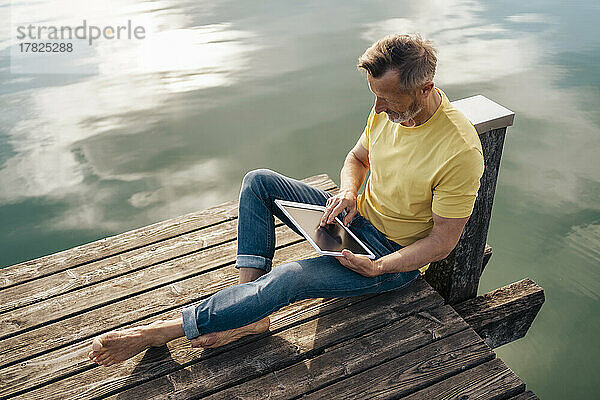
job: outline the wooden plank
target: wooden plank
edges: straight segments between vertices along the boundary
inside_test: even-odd
[[[509,399],[507,400],[539,400],[539,398],[531,391],[527,391],[519,395],[512,397]]]
[[[545,301],[544,290],[528,277],[522,280],[492,291],[473,299],[455,305],[456,311],[465,319],[490,347],[495,348],[518,339],[525,335],[539,311]]]
[[[19,398],[36,399],[75,398],[84,399],[118,394],[119,398],[149,398],[155,395],[173,396],[179,398],[186,398],[207,394],[284,367],[304,358],[310,357],[329,347],[348,339],[362,335],[403,318],[410,314],[440,306],[443,301],[426,283],[420,280],[403,292],[391,292],[376,296],[348,307],[261,338],[241,345],[231,344],[222,348],[202,350],[190,349],[188,341],[184,338],[170,342],[168,346],[149,351],[113,368],[94,368],[27,393]]]
[[[216,206],[143,227],[42,257],[0,269],[0,289],[6,288],[38,278],[60,272],[79,265],[111,256],[139,247],[148,245],[186,233],[212,225],[237,218],[237,201],[231,201]],[[325,190],[336,188],[335,183],[325,174],[321,174],[301,180],[306,183]]]
[[[238,283],[238,271],[234,268],[232,259],[226,267],[208,271],[200,274],[196,273],[191,277],[132,296],[119,301],[112,301],[105,305],[72,315],[60,320],[19,334],[0,341],[0,366],[7,366],[70,344],[76,341],[92,338],[101,333],[128,325],[145,318],[201,300],[226,287]],[[190,269],[207,260],[202,252],[185,258],[185,262],[181,265],[182,269]],[[275,252],[275,260],[288,260],[298,252],[296,247],[289,248],[284,247]],[[316,254],[307,242],[297,245],[306,250],[303,254]],[[231,256],[233,247],[224,253],[223,257]]]
[[[426,387],[458,373],[466,368],[471,368],[494,358],[494,354],[472,329],[468,329],[434,342],[400,357],[392,359],[388,361],[302,397],[304,399],[342,399],[346,400],[357,399],[389,399],[401,397]]]
[[[30,306],[16,309],[4,314],[0,314],[0,340],[8,338],[22,332],[30,330],[64,318],[112,303],[170,284],[175,284],[184,279],[212,269],[235,263],[237,242],[231,241],[202,251],[193,253],[137,271],[115,277],[111,279],[48,299]],[[284,246],[304,239],[286,226],[281,226],[276,229],[277,244]],[[151,264],[152,252],[148,252],[139,255],[143,263]]]
[[[524,391],[525,385],[518,376],[500,360],[498,358],[468,370],[404,398],[406,400],[419,400],[426,399],[430,400],[443,399],[468,399],[491,400],[505,399],[518,394]]]
[[[480,136],[485,162],[485,167],[477,197],[472,214],[465,227],[457,246],[445,259],[431,263],[425,274],[426,279],[446,300],[450,304],[455,304],[476,297],[481,274],[484,254],[501,157],[506,131],[506,127],[484,133]]]
[[[331,383],[357,374],[403,355],[468,328],[468,326],[450,306],[444,306],[407,317],[368,334],[341,343],[325,350],[323,354],[294,364],[288,367],[218,392],[208,397],[207,400],[228,399],[260,400],[266,398],[273,400],[291,399],[326,386]]]

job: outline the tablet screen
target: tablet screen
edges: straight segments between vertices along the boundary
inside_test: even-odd
[[[344,249],[348,249],[355,254],[368,255],[364,249],[337,221],[324,227],[320,227],[320,221],[324,211],[307,209],[288,205],[281,205],[303,229],[306,233],[321,250],[333,252],[340,252]]]

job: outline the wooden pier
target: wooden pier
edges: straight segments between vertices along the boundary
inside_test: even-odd
[[[487,229],[490,220],[481,214],[491,210],[491,204],[481,203],[454,252],[406,290],[341,299],[308,299],[286,306],[272,315],[270,330],[215,349],[193,349],[184,337],[161,347],[152,348],[117,366],[101,367],[86,358],[93,338],[101,333],[179,316],[182,307],[199,301],[225,287],[237,284],[238,276],[234,266],[236,250],[237,200],[219,205],[0,270],[0,399],[180,399],[199,398],[222,399],[397,399],[537,399],[516,374],[491,350],[524,335],[544,301],[543,290],[528,278],[479,297],[457,271],[469,267],[459,264],[471,258],[477,282],[490,254],[490,248],[475,248],[471,233]],[[306,241],[277,220],[277,247],[274,264],[317,255]],[[333,193],[338,188],[326,174],[305,179],[310,184]],[[497,132],[501,128],[488,124],[486,132]]]

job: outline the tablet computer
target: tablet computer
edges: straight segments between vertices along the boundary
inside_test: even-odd
[[[320,226],[320,221],[326,208],[323,206],[287,201],[276,199],[275,203],[292,222],[315,249],[319,253],[324,255],[341,256],[342,249],[346,249],[357,255],[365,256],[371,259],[377,258],[368,247],[363,243],[336,217],[334,222],[323,227]]]

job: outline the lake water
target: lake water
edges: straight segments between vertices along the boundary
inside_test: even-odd
[[[242,177],[249,170],[263,166],[297,178],[326,172],[337,184],[344,157],[360,135],[373,100],[362,74],[355,69],[356,59],[371,42],[388,33],[417,32],[434,41],[440,51],[436,83],[453,100],[480,93],[516,112],[515,125],[508,129],[488,240],[495,252],[481,279],[480,294],[529,276],[545,289],[546,302],[526,337],[495,351],[543,399],[587,399],[597,396],[600,319],[600,182],[598,155],[600,151],[600,38],[599,31],[600,7],[597,1],[372,1],[219,1],[160,1],[113,0],[92,5],[70,1],[0,3],[2,22],[25,14],[31,23],[62,24],[66,21],[105,24],[130,19],[147,27],[145,40],[98,40],[59,62],[28,65],[47,74],[11,74],[10,37],[15,34],[6,23],[0,30],[0,265],[10,265],[237,198]]]

